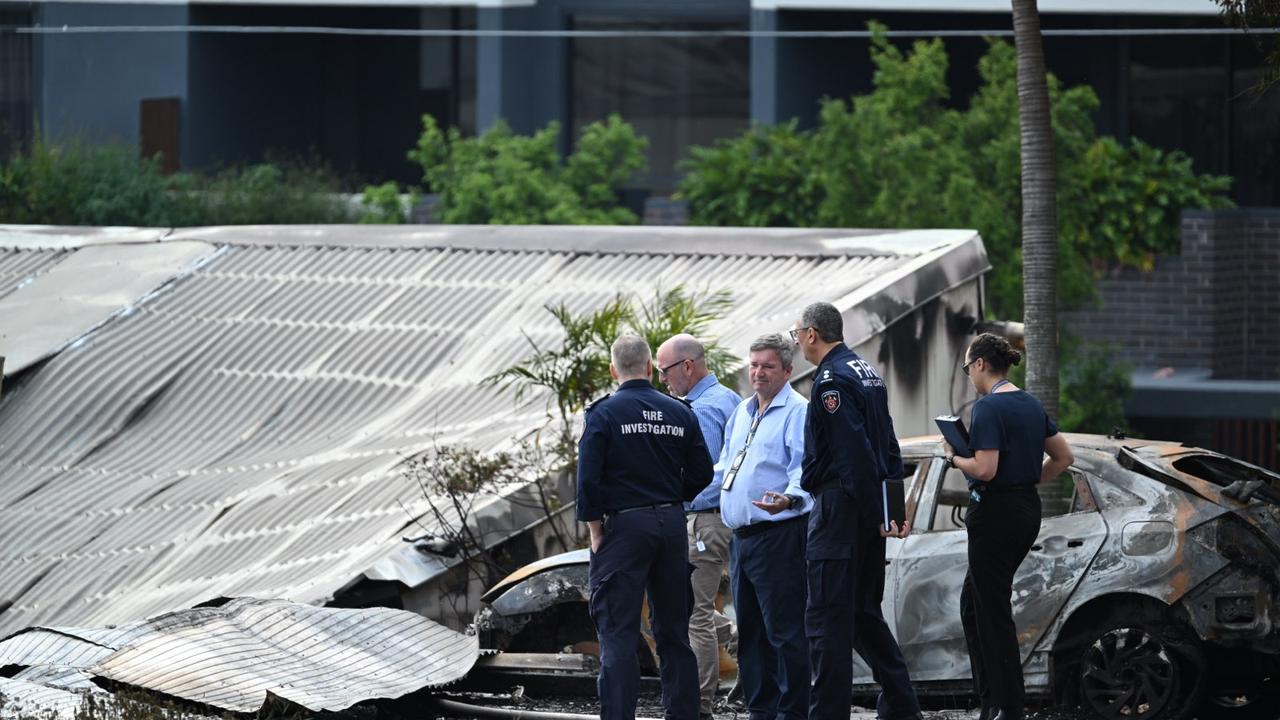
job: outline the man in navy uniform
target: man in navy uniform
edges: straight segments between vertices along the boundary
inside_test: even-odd
[[[903,477],[903,464],[889,413],[885,382],[876,370],[843,343],[843,317],[830,303],[815,303],[806,307],[792,334],[807,360],[816,365],[808,411],[801,486],[813,496],[806,547],[808,596],[805,617],[813,675],[809,719],[849,718],[852,684],[852,650],[858,650],[881,688],[876,715],[886,720],[920,717],[920,708],[901,652],[882,615],[885,536],[906,537],[911,526],[882,528],[882,480]]]
[[[641,599],[648,593],[651,624],[658,654],[665,716],[670,720],[699,720],[699,690],[696,660],[689,643],[688,628],[691,595],[683,502],[690,501],[712,480],[713,465],[695,415],[688,405],[655,389],[649,381],[653,370],[649,348],[641,337],[624,334],[612,344],[610,373],[620,384],[616,392],[588,408],[579,448],[577,518],[589,525],[592,552],[589,566],[590,614],[596,626],[601,650],[598,690],[603,720],[634,719],[640,671],[636,652],[640,644]]]

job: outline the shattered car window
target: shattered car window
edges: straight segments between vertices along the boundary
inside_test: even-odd
[[[1041,483],[1038,487],[1042,505],[1042,517],[1054,517],[1068,514],[1073,511],[1073,500],[1076,494],[1076,476],[1070,471],[1066,471],[1052,481]]]
[[[1173,466],[1184,473],[1207,480],[1224,487],[1229,486],[1236,482],[1262,481],[1274,486],[1280,477],[1255,466],[1226,458],[1208,455],[1191,455],[1174,461]]]
[[[1172,465],[1176,470],[1213,483],[1223,488],[1223,494],[1246,503],[1257,497],[1274,504],[1280,504],[1280,477],[1261,468],[1225,457],[1209,455],[1190,455],[1173,461]]]
[[[1074,470],[1068,470],[1052,481],[1040,484],[1037,488],[1042,500],[1042,518],[1056,517],[1073,513],[1097,511],[1097,507],[1085,479]],[[970,503],[969,490],[967,480],[961,471],[951,468],[946,471],[935,503],[930,531],[958,530],[964,528],[964,516]]]

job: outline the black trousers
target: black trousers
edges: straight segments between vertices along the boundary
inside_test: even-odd
[[[806,605],[806,562],[807,518],[800,516],[788,520],[766,523],[767,529],[747,537],[736,537],[732,540],[730,560],[733,596],[737,614],[739,675],[750,720],[802,720],[808,716],[810,681],[809,645],[803,623],[796,622],[798,611]]]
[[[633,720],[641,676],[637,651],[640,640],[641,605],[647,593],[650,606],[650,621],[658,654],[663,703],[666,720],[697,720],[699,713],[699,689],[697,663],[688,641],[688,624],[691,606],[687,539],[684,509],[677,506],[640,510],[612,516],[604,522],[605,536],[599,551],[591,555],[589,568],[590,614],[596,626],[601,652],[601,667],[597,683],[603,720]]]
[[[961,595],[961,616],[970,658],[976,691],[984,707],[1023,709],[1025,698],[1022,665],[1011,602],[1013,577],[1039,534],[1041,515],[1041,501],[1034,485],[1014,491],[984,493],[981,501],[970,506],[966,519],[969,567]]]
[[[885,579],[885,540],[879,533],[880,513],[877,505],[860,504],[838,489],[817,493],[809,518],[807,545],[807,601],[805,617],[813,682],[810,692],[809,720],[847,720],[850,714],[852,687],[852,652],[857,651],[870,668],[882,691],[877,703],[877,717],[893,720],[917,715],[920,709],[903,655],[881,612]]]

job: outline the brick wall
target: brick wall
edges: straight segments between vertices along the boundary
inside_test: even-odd
[[[1215,377],[1232,378],[1280,379],[1280,209],[1244,208],[1220,211],[1186,211],[1182,218],[1182,249],[1179,255],[1159,259],[1151,273],[1125,268],[1110,272],[1097,283],[1101,307],[1063,315],[1064,326],[1087,341],[1113,343],[1125,360],[1139,367],[1198,367],[1212,370]]]

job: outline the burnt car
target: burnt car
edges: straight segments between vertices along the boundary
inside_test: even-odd
[[[1028,693],[1061,705],[1078,706],[1102,718],[1274,718],[1280,715],[1280,633],[1273,618],[1280,606],[1280,475],[1210,451],[1171,443],[1068,434],[1076,462],[1056,481],[1041,485],[1044,515],[1039,537],[1015,578],[1013,599]],[[939,437],[903,441],[911,536],[888,542],[884,608],[920,693],[952,697],[972,693],[969,660],[960,619],[959,596],[968,561],[964,519],[969,497],[965,477],[942,461]],[[583,550],[540,561],[498,584],[488,593],[478,626],[491,647],[522,652],[591,652],[594,638],[585,608],[586,554]],[[855,657],[855,693],[875,691],[869,670]],[[655,667],[647,646],[638,649],[647,668]]]

